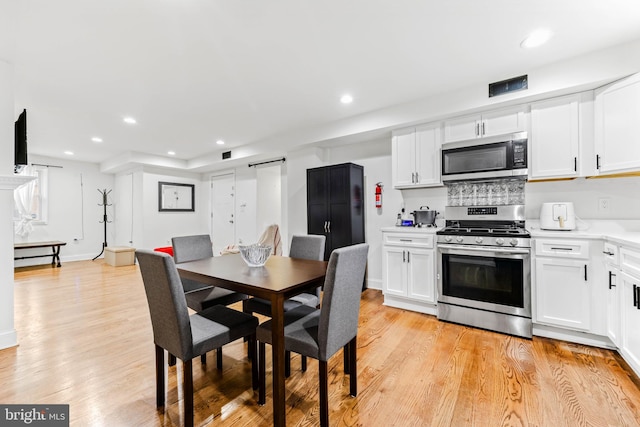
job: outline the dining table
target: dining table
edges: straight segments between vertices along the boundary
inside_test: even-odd
[[[240,254],[230,254],[189,262],[177,264],[180,277],[231,290],[271,301],[272,335],[273,409],[273,426],[286,426],[285,389],[285,354],[284,331],[284,300],[300,293],[323,285],[328,262],[272,255],[262,267],[250,267],[245,263]]]

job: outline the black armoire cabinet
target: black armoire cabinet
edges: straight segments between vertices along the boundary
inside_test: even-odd
[[[328,260],[331,253],[334,249],[364,242],[364,204],[363,181],[363,167],[352,163],[341,164],[309,169],[307,171],[307,222],[308,234],[326,235],[325,260]]]

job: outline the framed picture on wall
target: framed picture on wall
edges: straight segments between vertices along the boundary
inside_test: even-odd
[[[158,192],[159,212],[191,212],[195,211],[194,201],[195,195],[195,185],[190,184],[163,182],[158,182]]]

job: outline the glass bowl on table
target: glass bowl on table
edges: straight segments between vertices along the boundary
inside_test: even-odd
[[[260,245],[262,244],[257,244],[243,245],[238,245],[239,250],[242,258],[249,267],[259,267],[264,266],[271,254],[273,249],[271,245]]]

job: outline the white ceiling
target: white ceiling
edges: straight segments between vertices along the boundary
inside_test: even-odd
[[[214,144],[218,138],[227,141],[223,150],[278,140],[278,135],[314,129],[353,116],[428,97],[476,83],[484,84],[527,73],[529,69],[640,38],[640,0],[493,0],[485,2],[474,0],[270,0],[21,0],[15,4],[15,50],[0,42],[0,57],[10,57],[15,67],[15,111],[25,108],[29,111],[29,153],[62,158],[66,149],[75,152],[73,159],[94,162],[113,162],[129,151],[167,157],[168,150],[175,150],[177,159],[192,160],[222,150]],[[524,37],[539,26],[551,29],[555,35],[549,43],[531,51],[519,47]],[[351,105],[339,104],[340,95],[348,92],[355,98]],[[125,125],[122,118],[131,115],[139,121],[136,125]],[[94,135],[104,139],[99,145],[90,140]]]

